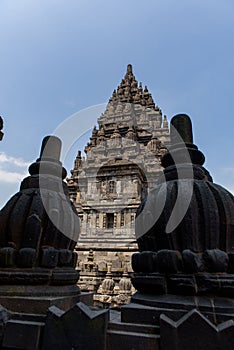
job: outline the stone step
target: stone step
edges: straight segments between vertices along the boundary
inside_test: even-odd
[[[138,304],[134,303],[130,303],[130,304],[124,306],[121,310],[121,318],[122,322],[129,323],[134,323],[136,319],[137,321],[138,319],[138,323],[155,326],[160,324],[160,315],[163,313],[172,318],[173,320],[181,318],[186,312],[185,310],[177,309],[175,310],[169,306],[168,308],[154,307]]]
[[[117,332],[121,331],[119,332],[137,333],[159,335],[159,326],[153,325],[149,325],[133,323],[126,323],[118,321],[112,321],[114,322],[109,322],[108,327],[108,332],[110,331]]]
[[[127,350],[140,350],[144,349],[151,350],[159,350],[159,341],[160,337],[156,334],[141,333],[139,327],[138,332],[134,332],[128,331],[128,327],[126,330],[114,330],[110,329],[107,331],[106,346],[106,350],[120,350],[118,349]],[[129,324],[124,326],[129,327]]]

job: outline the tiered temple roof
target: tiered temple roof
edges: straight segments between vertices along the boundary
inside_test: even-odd
[[[158,138],[166,144],[168,144],[168,137],[163,139],[163,135],[168,134],[168,124],[166,116],[162,117],[162,113],[159,107],[155,103],[152,97],[151,92],[150,94],[146,85],[143,90],[142,83],[137,81],[133,73],[131,64],[129,64],[125,75],[120,84],[110,98],[105,111],[98,120],[99,127],[94,126],[90,139],[85,149],[86,153],[92,148],[103,142],[110,138],[117,138],[126,137],[141,143],[143,143],[145,147],[150,140]]]
[[[116,90],[114,90],[112,96],[109,101],[110,102],[114,103],[123,102],[128,103],[126,102],[132,103],[141,104],[140,105],[155,109],[156,108],[158,109],[153,100],[152,96],[149,92],[147,86],[145,86],[144,90],[143,90],[141,81],[138,85],[138,81],[136,80],[132,70],[132,66],[130,63],[127,67],[127,71],[119,86],[118,86]]]

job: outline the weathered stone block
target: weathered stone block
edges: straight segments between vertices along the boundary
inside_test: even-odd
[[[230,273],[234,273],[234,252],[232,252],[228,254],[229,259],[228,272]]]
[[[70,266],[72,261],[72,251],[71,251],[67,249],[62,249],[58,251],[60,252],[59,253],[58,262],[59,266]]]
[[[203,257],[207,270],[211,272],[226,272],[228,268],[228,264],[229,260],[228,255],[227,253],[218,249],[213,249],[211,250],[207,250],[203,253]]]
[[[72,254],[71,262],[70,263],[70,267],[76,268],[77,265],[78,255],[77,253],[73,251]]]
[[[107,269],[107,263],[103,261],[102,261],[98,263],[98,267],[100,271],[106,271]]]
[[[197,291],[196,281],[193,275],[177,274],[173,275],[169,275],[167,280],[168,286],[168,291],[170,294],[189,295],[195,295]]]
[[[214,275],[208,273],[204,274],[206,273],[202,274],[197,274],[196,277],[197,286],[198,290],[198,294],[205,295],[203,294],[208,294],[212,293],[216,294],[220,292],[221,286],[219,276],[218,277],[215,273]]]
[[[52,280],[51,284],[56,285],[69,285],[76,284],[79,278],[79,271],[69,268],[63,268],[65,269],[59,268],[61,269],[57,269],[53,270],[52,276]]]
[[[157,254],[157,260],[158,268],[159,272],[164,273],[176,273],[182,270],[182,259],[181,255],[179,251],[169,250],[160,250]]]
[[[43,323],[37,322],[31,322],[15,320],[11,320],[7,322],[4,334],[3,341],[3,345],[2,343],[4,349],[13,349],[32,350],[36,350],[40,349],[40,339],[42,331]]]
[[[189,273],[196,273],[204,270],[203,262],[202,260],[202,256],[191,251],[192,250],[186,249],[188,250],[184,250],[182,253],[183,262],[184,270]]]
[[[30,248],[21,248],[17,257],[17,264],[21,267],[30,268],[28,267],[33,267],[36,261],[36,249]]]
[[[137,273],[141,272],[140,263],[140,253],[134,253],[132,256],[132,265],[133,271]]]
[[[0,266],[3,267],[10,267],[15,265],[16,263],[17,250],[11,247],[5,247],[0,249]]]
[[[149,273],[158,271],[157,270],[157,252],[145,251],[144,252],[132,254],[132,266],[134,271],[137,272],[144,272]]]
[[[59,254],[58,255],[58,250],[57,250],[53,248],[42,248],[41,253],[41,258],[40,265],[43,267],[52,268],[57,266],[58,262],[58,258]]]
[[[120,261],[116,259],[112,261],[112,271],[115,270],[121,269],[122,266],[121,261]]]
[[[156,272],[157,270],[157,253],[149,251],[150,252],[145,251],[147,252],[142,252],[140,257],[141,271],[142,272],[147,272],[151,273],[152,272]]]
[[[143,293],[150,294],[163,294],[167,292],[167,288],[165,276],[161,274],[157,273],[151,274],[138,273],[140,274],[134,274],[132,278],[132,283],[135,288],[139,291]]]

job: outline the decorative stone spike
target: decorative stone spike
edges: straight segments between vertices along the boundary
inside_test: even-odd
[[[132,65],[130,64],[128,64],[127,69],[127,74],[132,74]]]
[[[39,160],[45,160],[49,159],[51,161],[59,161],[60,157],[61,149],[61,141],[58,137],[54,136],[48,136],[43,139],[43,140],[41,148],[40,156]]]
[[[120,293],[125,294],[131,294],[132,286],[132,284],[130,278],[129,279],[127,268],[125,268],[123,273],[122,277],[119,282],[119,287]]]
[[[163,124],[163,128],[168,128],[168,123],[166,115],[164,115]]]
[[[74,162],[74,170],[73,168],[72,172],[74,175],[76,174],[77,175],[79,168],[80,167],[82,162],[81,151],[79,150],[76,158]]]
[[[181,138],[184,143],[186,143],[193,144],[192,124],[191,120],[188,115],[184,114],[179,114],[175,116],[174,116],[171,121],[171,141],[172,145],[174,145],[178,143],[181,143]]]
[[[61,150],[61,141],[58,137],[54,136],[48,136],[43,139],[43,140],[40,153],[40,157],[38,158],[36,162],[30,165],[29,170],[30,175],[36,175],[49,174],[63,179],[65,178],[67,174],[66,170],[62,166],[61,162],[59,161]]]
[[[139,83],[139,89],[138,87],[139,91],[140,92],[142,93],[143,91],[142,86],[142,82]]]
[[[153,100],[152,96],[149,92],[147,87],[146,85],[143,91],[142,85],[141,81],[138,88],[138,83],[133,73],[132,66],[130,63],[127,67],[127,70],[124,78],[121,82],[117,89],[117,93],[114,89],[112,96],[109,101],[113,103],[118,102],[125,102],[123,103],[129,102],[142,105],[152,109],[152,110],[156,110],[155,104]],[[107,107],[107,111],[110,112],[109,107]],[[113,112],[112,110],[111,113]]]
[[[162,164],[164,168],[166,168],[171,165],[177,164],[187,164],[191,163],[201,165],[203,165],[205,161],[205,158],[202,152],[198,150],[197,146],[193,144],[193,140],[192,125],[190,118],[185,114],[178,114],[172,118],[171,123],[170,133],[171,139],[171,144],[170,151],[163,156],[162,160]],[[164,119],[165,122],[165,116]]]
[[[115,284],[114,280],[112,278],[111,268],[111,264],[108,264],[107,267],[107,272],[106,277],[103,281],[101,285],[101,287],[102,293],[107,294],[112,294],[114,290]]]

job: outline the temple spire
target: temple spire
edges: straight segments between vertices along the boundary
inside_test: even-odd
[[[128,102],[141,105],[150,108],[155,109],[156,107],[151,94],[149,92],[147,87],[146,86],[143,90],[141,81],[138,85],[138,82],[135,77],[133,73],[133,69],[131,64],[128,64],[127,67],[126,73],[119,86],[113,92],[112,96],[109,101],[109,103],[113,103],[120,102],[124,103]]]
[[[127,72],[128,74],[132,74],[132,65],[130,64],[128,64],[127,68]]]

